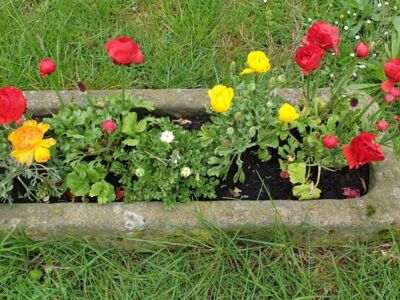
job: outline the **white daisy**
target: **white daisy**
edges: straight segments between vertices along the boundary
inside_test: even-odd
[[[181,176],[185,178],[188,178],[191,174],[191,169],[188,167],[183,167],[181,170]]]
[[[166,131],[162,132],[160,140],[166,143],[170,143],[174,140],[174,136],[173,132],[169,131]]]

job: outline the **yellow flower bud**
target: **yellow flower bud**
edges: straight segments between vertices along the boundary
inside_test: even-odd
[[[290,122],[296,120],[299,116],[299,115],[296,111],[295,107],[288,103],[286,103],[282,105],[282,107],[278,110],[279,116],[279,120],[280,120],[284,122]]]
[[[253,51],[248,54],[247,61],[248,68],[244,69],[241,73],[240,75],[243,75],[253,73],[259,73],[259,74],[268,72],[269,71],[271,66],[270,67],[269,59],[266,54],[262,51]]]
[[[216,112],[220,112],[220,113],[228,111],[231,105],[231,102],[234,96],[234,92],[232,88],[229,88],[223,85],[217,85],[212,89],[208,91],[208,94],[210,98],[210,102],[212,109]]]

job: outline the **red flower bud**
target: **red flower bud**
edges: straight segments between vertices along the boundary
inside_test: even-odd
[[[389,93],[387,94],[385,94],[384,97],[384,101],[387,103],[393,103],[396,99],[397,98],[393,95]]]
[[[368,56],[369,52],[369,48],[367,44],[363,42],[361,42],[355,47],[354,51],[358,58],[366,58]]]
[[[333,149],[337,147],[339,142],[338,141],[337,137],[333,135],[327,134],[329,135],[324,136],[322,142],[325,147],[329,149]]]
[[[78,82],[78,88],[80,91],[84,93],[84,91],[85,93],[87,89],[85,84],[83,82],[79,81]]]
[[[110,134],[114,133],[117,128],[117,127],[116,123],[112,120],[107,120],[103,122],[102,126],[103,130],[105,133]]]
[[[281,179],[288,179],[290,176],[289,172],[286,170],[279,173],[281,174],[279,175]]]
[[[53,60],[49,58],[45,58],[39,63],[39,67],[40,75],[41,76],[43,77],[52,73],[56,70],[56,64]]]
[[[394,120],[398,122],[400,127],[400,116],[394,116],[393,119]]]
[[[377,130],[381,132],[383,131],[387,131],[389,127],[389,123],[388,122],[384,120],[381,120],[377,122],[376,125]]]
[[[122,200],[124,197],[124,192],[123,188],[119,186],[119,187],[116,188],[116,200]]]

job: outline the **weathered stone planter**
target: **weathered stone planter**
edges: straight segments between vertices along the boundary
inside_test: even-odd
[[[103,206],[96,204],[68,203],[50,204],[16,204],[12,206],[1,204],[0,217],[0,233],[5,234],[13,230],[21,231],[34,240],[56,239],[62,240],[74,237],[94,242],[106,246],[112,245],[129,248],[146,248],[160,245],[164,242],[170,245],[178,244],[192,237],[206,239],[210,237],[210,228],[204,225],[204,220],[216,225],[226,232],[234,233],[238,231],[251,235],[259,235],[260,229],[272,232],[276,226],[281,224],[289,230],[297,240],[310,240],[316,245],[340,244],[347,241],[386,238],[390,229],[395,235],[400,235],[400,169],[391,149],[385,149],[386,161],[372,165],[369,193],[359,199],[336,200],[288,201],[284,200],[266,201],[215,201],[193,202],[179,206],[173,211],[166,211],[161,202],[140,202],[131,204],[115,203]],[[140,98],[154,101],[159,111],[175,115],[189,115],[201,112],[208,101],[206,90],[132,90],[127,93]],[[37,115],[41,115],[57,109],[58,101],[55,92],[26,92],[31,112]],[[63,99],[83,102],[87,96],[96,97],[103,95],[119,93],[118,91],[97,91],[84,95],[79,92],[62,92]],[[291,102],[296,102],[301,92],[297,90],[282,90],[278,92]]]

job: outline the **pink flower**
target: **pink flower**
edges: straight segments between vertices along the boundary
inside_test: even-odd
[[[337,147],[338,145],[338,140],[336,136],[329,134],[325,136],[324,137],[322,141],[322,142],[325,147],[329,149],[333,149]]]
[[[40,76],[44,77],[52,73],[56,70],[56,64],[52,59],[48,58],[44,58],[39,64],[39,68]]]
[[[355,48],[354,50],[358,58],[365,58],[367,57],[369,53],[369,49],[368,45],[364,42],[360,42]]]
[[[379,120],[376,124],[376,126],[377,130],[381,132],[383,131],[387,131],[389,128],[389,123],[387,121],[383,120]]]
[[[108,134],[111,134],[115,132],[117,128],[117,127],[116,123],[112,120],[107,120],[103,122],[102,127],[104,132]]]
[[[393,95],[389,93],[388,93],[384,95],[384,101],[387,103],[393,103],[396,99],[397,98]]]
[[[348,187],[344,187],[343,189],[342,187],[342,195],[346,197],[347,198],[355,198],[360,197],[361,194],[359,189],[352,189]]]

